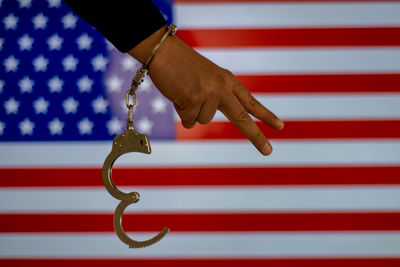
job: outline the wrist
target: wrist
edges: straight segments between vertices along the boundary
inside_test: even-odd
[[[146,61],[151,55],[153,51],[154,47],[156,47],[166,32],[167,26],[165,25],[159,29],[151,35],[137,45],[135,47],[128,51],[129,54],[135,58],[140,62],[141,62],[143,65]]]

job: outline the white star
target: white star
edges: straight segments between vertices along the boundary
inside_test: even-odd
[[[57,34],[53,34],[52,36],[47,39],[47,43],[49,47],[49,50],[60,50],[63,42],[63,39],[59,36]]]
[[[77,81],[77,85],[81,93],[86,92],[90,92],[92,90],[93,80],[88,78],[88,76],[83,76]]]
[[[108,61],[103,55],[99,54],[91,60],[91,63],[93,67],[94,72],[95,71],[105,71]]]
[[[34,109],[36,114],[40,114],[41,113],[46,114],[48,109],[49,103],[50,102],[46,101],[43,97],[38,98],[33,104]]]
[[[38,29],[45,29],[47,25],[48,19],[48,17],[44,16],[43,13],[39,13],[39,14],[34,17],[33,16],[32,23],[34,24],[34,28],[37,30]]]
[[[78,45],[79,50],[88,50],[92,47],[91,46],[93,40],[86,32],[79,37],[77,38],[76,42]]]
[[[114,117],[106,123],[106,126],[110,135],[113,135],[118,134],[122,132],[123,123],[115,117]]]
[[[150,134],[154,125],[152,121],[145,117],[144,117],[138,121],[137,125],[139,132],[146,134]]]
[[[28,51],[32,49],[32,45],[34,40],[29,35],[25,34],[20,38],[18,40],[18,44],[21,51],[25,50],[29,50]]]
[[[23,79],[19,80],[18,85],[20,88],[21,93],[26,93],[24,92],[30,93],[32,92],[33,84],[34,86],[34,81],[32,80],[27,76],[26,75]]]
[[[82,119],[84,120],[79,121],[77,126],[79,131],[81,135],[86,135],[84,134],[90,135],[92,133],[92,129],[94,126],[93,122],[92,122],[87,118]]]
[[[18,0],[19,4],[19,7],[22,8],[30,8],[31,6],[31,4],[32,0]]]
[[[151,103],[151,105],[153,113],[165,113],[166,110],[168,105],[167,101],[165,101],[163,97],[156,97]]]
[[[94,100],[92,101],[92,105],[94,113],[101,113],[105,114],[107,112],[108,102],[109,101],[105,100],[101,95]]]
[[[3,18],[3,22],[6,30],[10,29],[14,29],[13,30],[17,28],[17,24],[19,20],[18,17],[14,16],[13,12],[12,14],[11,12],[8,16]]]
[[[143,81],[140,85],[138,89],[139,90],[142,92],[149,92],[151,88],[152,84],[152,83],[151,79],[147,76],[143,79]]]
[[[64,123],[62,122],[57,118],[54,119],[48,123],[48,127],[51,135],[61,135],[63,131]]]
[[[0,50],[4,49],[3,48],[4,40],[3,38],[0,38]]]
[[[68,99],[64,100],[62,105],[63,105],[64,110],[65,114],[74,113],[76,113],[78,108],[79,102],[74,99],[75,98],[69,97]]]
[[[121,90],[121,87],[123,83],[121,79],[117,76],[115,75],[106,80],[106,86],[108,90],[110,93],[115,92],[117,92]]]
[[[134,69],[137,63],[138,62],[129,55],[125,55],[122,60],[121,63],[124,71],[129,71]]]
[[[48,4],[49,8],[54,8],[52,7],[58,8],[60,7],[61,1],[62,0],[48,0]]]
[[[78,20],[76,16],[75,16],[71,13],[66,14],[68,15],[63,16],[61,21],[63,24],[64,29],[74,29],[76,26],[77,20]]]
[[[19,105],[20,105],[18,101],[16,101],[13,97],[9,99],[4,103],[4,108],[6,109],[6,113],[9,114],[17,114],[18,112]]]
[[[16,72],[18,68],[19,60],[17,59],[12,55],[11,54],[8,58],[3,61],[3,64],[5,67],[6,72]]]
[[[0,93],[2,93],[5,83],[4,80],[0,80]]]
[[[36,72],[43,71],[43,72],[47,70],[47,66],[49,62],[48,58],[47,60],[42,54],[34,59],[32,63]]]
[[[33,129],[35,126],[36,125],[27,118],[26,119],[20,122],[19,125],[20,131],[22,136],[23,135],[32,135],[33,133]]]
[[[62,87],[64,83],[58,76],[54,76],[54,77],[49,80],[48,80],[47,84],[49,88],[51,93],[57,92],[58,93],[62,91]]]
[[[71,55],[68,56],[62,60],[62,64],[64,68],[64,71],[75,71],[77,67],[78,61],[78,59],[77,59]]]
[[[3,135],[4,134],[4,130],[6,126],[5,123],[0,121],[0,135]]]
[[[121,103],[120,108],[121,106],[121,111],[125,113],[128,110],[126,106],[126,101],[125,99],[120,102]],[[136,99],[136,104],[134,110],[133,108],[133,113],[136,113],[137,108],[136,108],[138,103]]]

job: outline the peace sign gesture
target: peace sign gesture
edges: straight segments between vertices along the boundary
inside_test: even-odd
[[[160,92],[173,103],[184,127],[188,129],[194,127],[196,123],[207,124],[212,120],[217,110],[221,111],[246,137],[263,155],[269,155],[273,150],[267,139],[252,119],[249,114],[259,119],[274,129],[282,129],[284,125],[283,121],[256,100],[236,79],[232,73],[218,66],[189,47],[175,35],[167,38],[154,57],[149,67],[149,73],[153,82]],[[166,31],[163,27],[128,52],[143,63]]]

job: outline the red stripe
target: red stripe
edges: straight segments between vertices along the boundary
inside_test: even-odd
[[[400,138],[400,121],[396,120],[390,121],[383,121],[285,121],[285,127],[281,130],[274,130],[265,124],[259,121],[256,122],[257,126],[262,130],[269,139],[342,139],[355,138],[359,139],[364,138]],[[176,122],[177,138],[180,140],[208,140],[245,139],[244,135],[229,121],[224,121],[220,122],[213,122],[206,125],[202,125],[198,124],[193,128],[189,130],[184,128],[180,122]]]
[[[273,167],[238,167],[229,168],[137,168],[133,169],[113,168],[113,179],[118,186],[243,186],[268,185],[382,185],[400,184],[400,166],[386,167]],[[101,168],[74,169],[70,168],[38,169],[13,169],[0,169],[0,187],[68,187],[103,186]],[[137,177],[146,177],[146,179],[137,179]]]
[[[152,267],[156,266],[163,267],[199,267],[210,266],[220,267],[222,266],[237,267],[249,266],[254,267],[263,267],[267,266],[276,267],[360,267],[398,267],[400,264],[400,258],[367,258],[361,259],[351,258],[337,259],[339,258],[297,259],[210,259],[174,259],[168,258],[162,259],[102,259],[99,257],[96,259],[0,259],[0,265],[10,267],[45,267],[49,266],[66,267],[84,267],[95,266],[93,267],[128,266]]]
[[[394,27],[387,28],[380,27],[376,28],[337,28],[277,29],[193,29],[187,30],[183,29],[178,32],[178,36],[182,39],[189,45],[193,47],[208,48],[245,47],[290,47],[331,46],[396,46],[400,45],[400,28]]]
[[[335,92],[339,93],[348,92],[376,92],[380,93],[385,92],[400,92],[400,74],[339,74],[335,75],[238,75],[236,76],[239,82],[243,84],[250,92],[257,93],[328,93]]]
[[[167,225],[173,232],[214,232],[249,231],[379,231],[389,231],[400,230],[400,213],[219,213],[203,214],[199,213],[173,214],[125,214],[123,223],[125,231],[150,232],[159,231]],[[0,232],[6,233],[12,232],[113,232],[112,214],[0,214]]]

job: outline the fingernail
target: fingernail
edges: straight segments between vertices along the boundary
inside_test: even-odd
[[[272,152],[272,146],[268,143],[266,143],[263,148],[262,151],[263,154],[266,155],[270,155]]]

